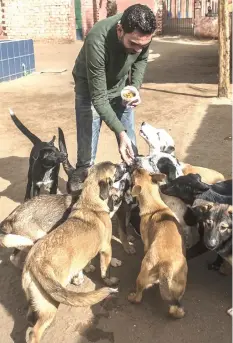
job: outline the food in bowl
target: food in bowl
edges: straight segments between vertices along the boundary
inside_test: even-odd
[[[124,98],[129,99],[131,99],[136,96],[135,95],[133,92],[129,91],[125,93],[124,94]]]

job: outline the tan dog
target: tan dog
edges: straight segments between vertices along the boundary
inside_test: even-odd
[[[31,249],[28,255],[24,266],[22,278],[22,285],[29,303],[29,308],[28,317],[33,315],[35,311],[37,315],[37,321],[30,334],[30,343],[39,343],[43,333],[52,322],[55,316],[59,303],[75,306],[83,306],[92,305],[102,300],[115,290],[107,287],[87,293],[78,293],[66,290],[66,287],[72,278],[81,273],[82,271],[98,253],[100,253],[101,277],[107,285],[111,286],[116,284],[118,280],[109,276],[109,268],[112,255],[111,243],[112,231],[112,225],[109,212],[108,202],[109,198],[114,192],[112,184],[116,179],[116,175],[119,174],[118,165],[108,162],[98,164],[92,168],[88,177],[84,183],[83,190],[78,202],[74,205],[74,209],[67,220],[56,229],[35,244]]]
[[[142,169],[138,169],[133,172],[133,184],[132,195],[137,197],[139,202],[141,221],[140,227],[141,235],[144,245],[144,249],[145,255],[141,265],[141,269],[136,282],[136,293],[132,293],[128,296],[128,300],[134,303],[141,302],[143,290],[152,284],[159,283],[161,297],[169,303],[169,314],[176,318],[182,318],[185,313],[180,302],[186,288],[187,270],[188,270],[185,255],[185,249],[180,225],[172,211],[168,207],[162,200],[160,196],[158,182],[162,181],[166,176],[163,174],[155,174],[151,176],[148,172]]]
[[[199,174],[201,176],[202,182],[209,184],[213,184],[220,181],[224,181],[225,179],[225,177],[219,172],[212,169],[202,167],[198,166],[194,166],[189,164],[183,164],[182,169],[182,170],[185,176],[186,175],[191,173],[195,174]]]

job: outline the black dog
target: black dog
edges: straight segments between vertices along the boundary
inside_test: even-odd
[[[29,161],[28,180],[25,197],[25,201],[31,198],[40,194],[40,189],[42,186],[52,194],[56,194],[58,185],[58,176],[60,167],[60,163],[66,158],[66,155],[62,153],[54,146],[55,136],[53,138],[50,142],[43,142],[36,136],[27,129],[16,116],[12,110],[10,110],[11,117],[13,121],[18,128],[34,145],[31,151]]]
[[[216,203],[223,204],[232,204],[232,180],[228,180],[217,183],[213,185],[209,185],[201,181],[201,176],[198,174],[190,174],[183,176],[181,176],[159,187],[164,194],[177,197],[184,201],[187,204],[192,205],[196,199],[200,199]]]

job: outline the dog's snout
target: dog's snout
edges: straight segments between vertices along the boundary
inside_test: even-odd
[[[214,238],[209,239],[206,243],[206,247],[211,250],[214,250],[217,246],[217,240]]]

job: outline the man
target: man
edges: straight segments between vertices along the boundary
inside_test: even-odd
[[[128,7],[123,14],[118,14],[103,20],[95,24],[86,37],[84,44],[76,60],[73,72],[75,84],[76,102],[75,100],[77,131],[78,154],[77,157],[77,168],[87,168],[94,164],[96,154],[99,135],[102,121],[115,133],[122,158],[127,164],[131,163],[134,156],[133,146],[136,149],[136,141],[134,129],[134,115],[133,108],[125,107],[122,102],[120,94],[122,89],[129,84],[139,89],[142,83],[149,52],[149,48],[156,25],[155,17],[152,11],[146,6],[139,4]],[[139,97],[132,105],[135,107],[141,102]]]

